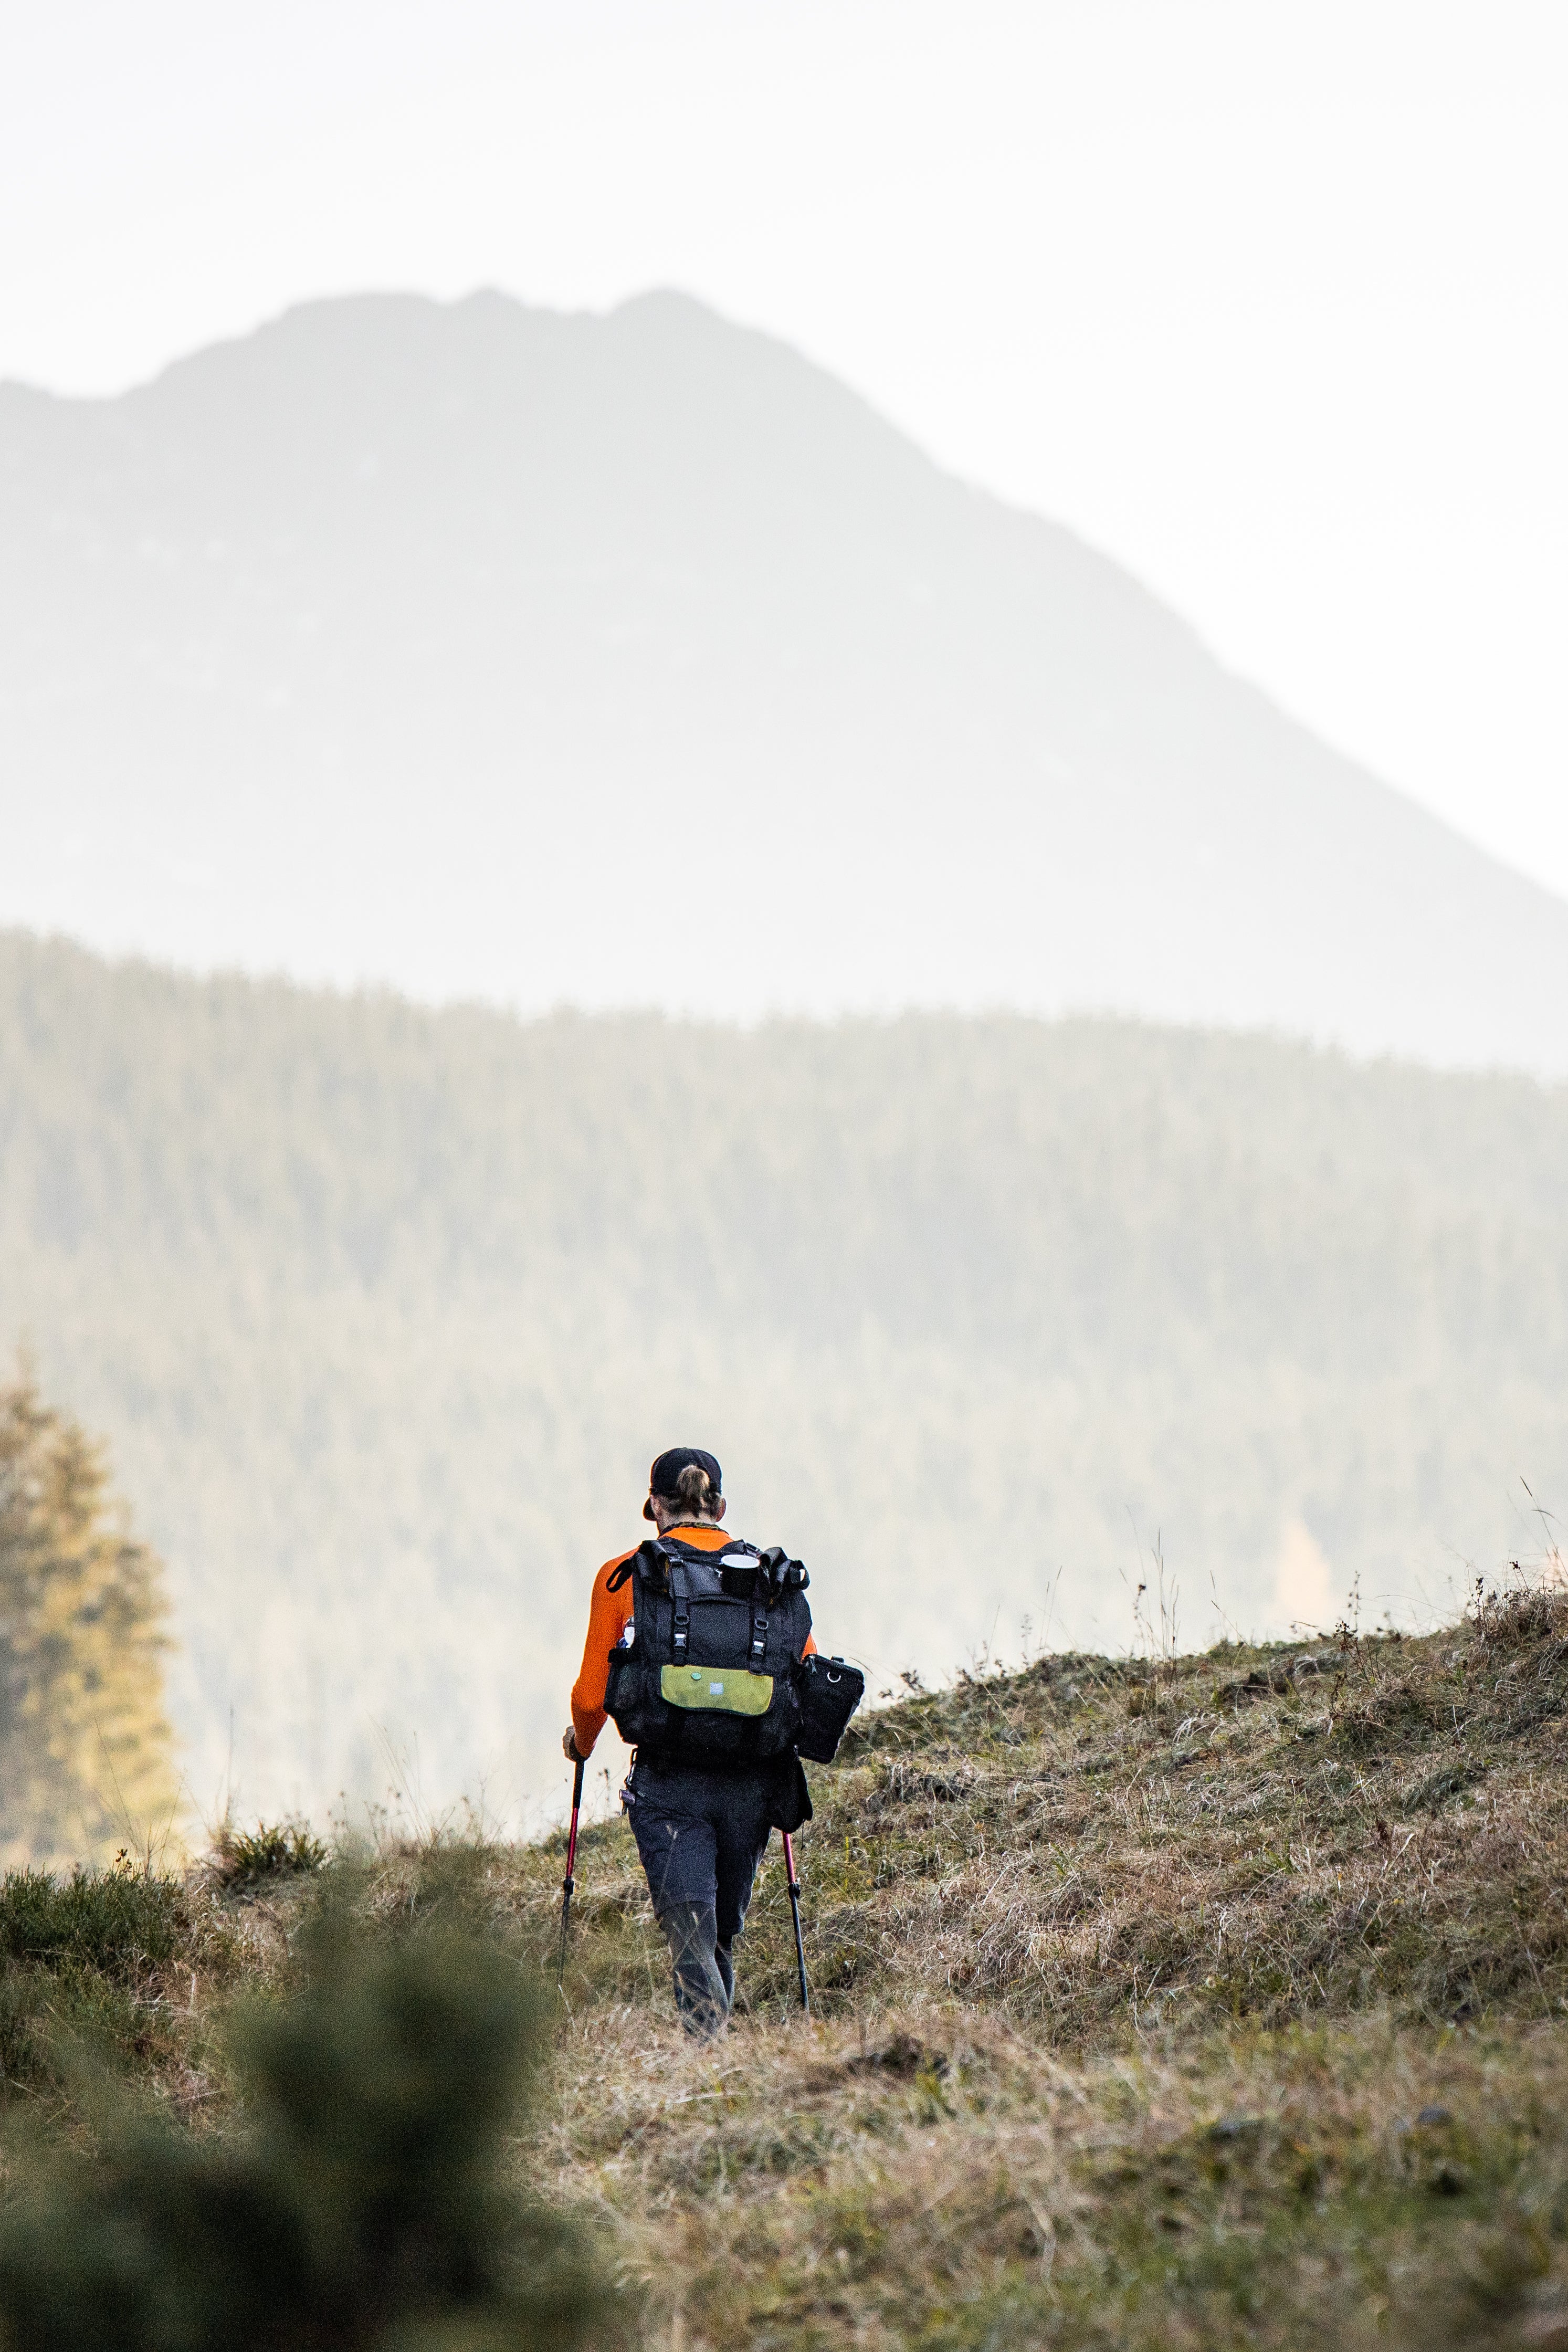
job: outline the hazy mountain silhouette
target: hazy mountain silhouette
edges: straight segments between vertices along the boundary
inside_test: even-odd
[[[237,962],[335,980],[380,975],[423,996],[484,993],[529,1005],[662,1003],[723,1014],[908,1003],[1092,1005],[1334,1035],[1357,1049],[1568,1071],[1568,910],[1321,744],[1214,662],[1178,619],[1071,535],[948,478],[852,394],[783,346],[664,293],[601,317],[553,315],[486,292],[450,306],[391,295],[315,303],[108,402],[0,388],[0,742],[6,832],[0,917],[200,964]]]

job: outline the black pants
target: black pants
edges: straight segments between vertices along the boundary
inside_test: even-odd
[[[768,1843],[777,1799],[776,1772],[722,1770],[639,1757],[630,1781],[630,1817],[659,1923],[671,1949],[676,2006],[688,2031],[702,2037],[718,2032],[729,2015],[734,1997],[733,1942],[741,1932],[758,1866]]]

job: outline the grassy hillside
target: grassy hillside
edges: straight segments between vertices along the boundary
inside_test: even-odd
[[[1091,1022],[918,1018],[737,1032],[639,1018],[536,1022],[115,966],[16,935],[0,939],[0,1342],[31,1339],[44,1388],[112,1442],[116,1475],[168,1567],[179,1643],[170,1688],[197,1805],[315,1809],[396,1789],[434,1813],[465,1789],[507,1819],[524,1790],[559,1787],[555,1745],[593,1566],[630,1541],[652,1452],[687,1436],[721,1454],[738,1530],[804,1556],[829,1645],[864,1656],[880,1689],[993,1643],[1017,1655],[1020,1619],[1084,1647],[1125,1646],[1133,1591],[1159,1536],[1187,1642],[1335,1619],[1358,1577],[1366,1616],[1430,1623],[1479,1560],[1538,1544],[1521,1477],[1549,1505],[1568,1495],[1568,1090],[1353,1063],[1282,1042]]]
[[[779,1864],[769,1864],[740,1950],[748,2011],[712,2051],[679,2039],[629,1834],[606,1824],[586,1841],[549,2110],[517,2154],[519,2177],[603,2225],[635,2293],[648,2346],[967,2347],[1373,2344],[1494,2347],[1568,2343],[1568,1602],[1537,1594],[1483,1603],[1459,1626],[1421,1640],[1353,1640],[1310,1651],[1232,1646],[1156,1663],[1064,1655],[909,1698],[872,1719],[841,1766],[812,1774],[819,1816],[801,1840],[817,2020],[800,2021]],[[226,2127],[223,2020],[237,1991],[287,1985],[301,1924],[334,1888],[382,1934],[454,1914],[552,1964],[560,1851],[444,1842],[235,1886],[208,1869],[183,1885],[125,1890],[150,1915],[106,1955],[27,1948],[8,1890],[5,2068],[12,2097],[72,2128],[75,2095],[57,2059],[59,2026],[97,2017],[125,2066],[201,2132]]]

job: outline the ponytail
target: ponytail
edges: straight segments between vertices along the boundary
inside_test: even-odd
[[[706,1469],[696,1463],[685,1465],[675,1479],[674,1498],[679,1506],[682,1517],[692,1519],[716,1520],[722,1517],[724,1497]]]

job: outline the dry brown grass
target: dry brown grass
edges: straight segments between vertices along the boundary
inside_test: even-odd
[[[843,1767],[818,1777],[818,1819],[802,1842],[820,2022],[807,2030],[792,2011],[788,1916],[775,1865],[743,1945],[751,2011],[716,2053],[692,2053],[673,2028],[629,1840],[601,1829],[579,1868],[585,1901],[562,2033],[562,2099],[546,2158],[569,2192],[598,2205],[643,2290],[647,2339],[662,2346],[974,2347],[1370,2343],[1568,2344],[1568,1600],[1522,1593],[1434,1638],[1222,1652],[1160,1666],[1062,1658],[915,1698],[870,1722]],[[554,1890],[534,1865],[505,1897],[527,1934],[544,1939]]]
[[[1018,1675],[967,1679],[873,1717],[842,1765],[815,1777],[819,1817],[801,1840],[814,1990],[822,2015],[862,2017],[889,2007],[955,2000],[1040,2027],[1057,2047],[1100,2047],[1156,2026],[1248,2020],[1274,2025],[1379,2008],[1431,2024],[1487,2015],[1559,2017],[1568,1992],[1568,1595],[1522,1594],[1441,1635],[1261,1651],[1228,1648],[1160,1666],[1057,1657]],[[635,2000],[663,1974],[629,1838],[616,1826],[591,1833],[580,1870],[572,1998]],[[793,1976],[778,1866],[765,1873],[744,1947],[748,1998],[764,2015],[787,2012]],[[508,1902],[544,1949],[555,1890],[545,1855],[512,1878]]]
[[[720,2046],[695,2050],[680,2036],[631,1837],[615,1822],[585,1834],[560,2018],[557,2096],[543,2132],[517,2158],[554,2195],[597,2211],[639,2290],[643,2341],[669,2352],[734,2344],[1005,2352],[1030,2346],[1568,2345],[1568,1596],[1547,1591],[1482,1601],[1463,1625],[1426,1640],[1354,1640],[1147,1663],[1061,1657],[915,1696],[866,1722],[839,1768],[814,1775],[818,1817],[800,1841],[817,2019],[807,2027],[794,2004],[792,1940],[777,1853],[765,1867],[740,1953],[745,2011]],[[177,2016],[178,1969],[145,1990],[164,2038],[144,2067],[194,2116],[222,2115],[225,2092],[212,2022],[235,1990],[286,1982],[301,1913],[323,1898],[349,1903],[374,1933],[460,1916],[554,1969],[561,1852],[440,1837],[384,1850],[241,1901],[208,1882],[188,1891],[209,1963]]]
[[[739,2340],[781,2346],[1290,2345],[1425,2340],[1431,2345],[1568,2341],[1566,2053],[1556,2033],[1420,2035],[1377,2019],[1332,2030],[1143,2042],[1117,2057],[1063,2061],[1014,2025],[946,2011],[886,2021],[876,2033],[834,2024],[784,2035],[747,2023],[716,2053],[695,2053],[636,2011],[597,2021],[570,2051],[566,2095],[544,2159],[601,2215],[643,2292],[646,2341],[694,2352]]]

